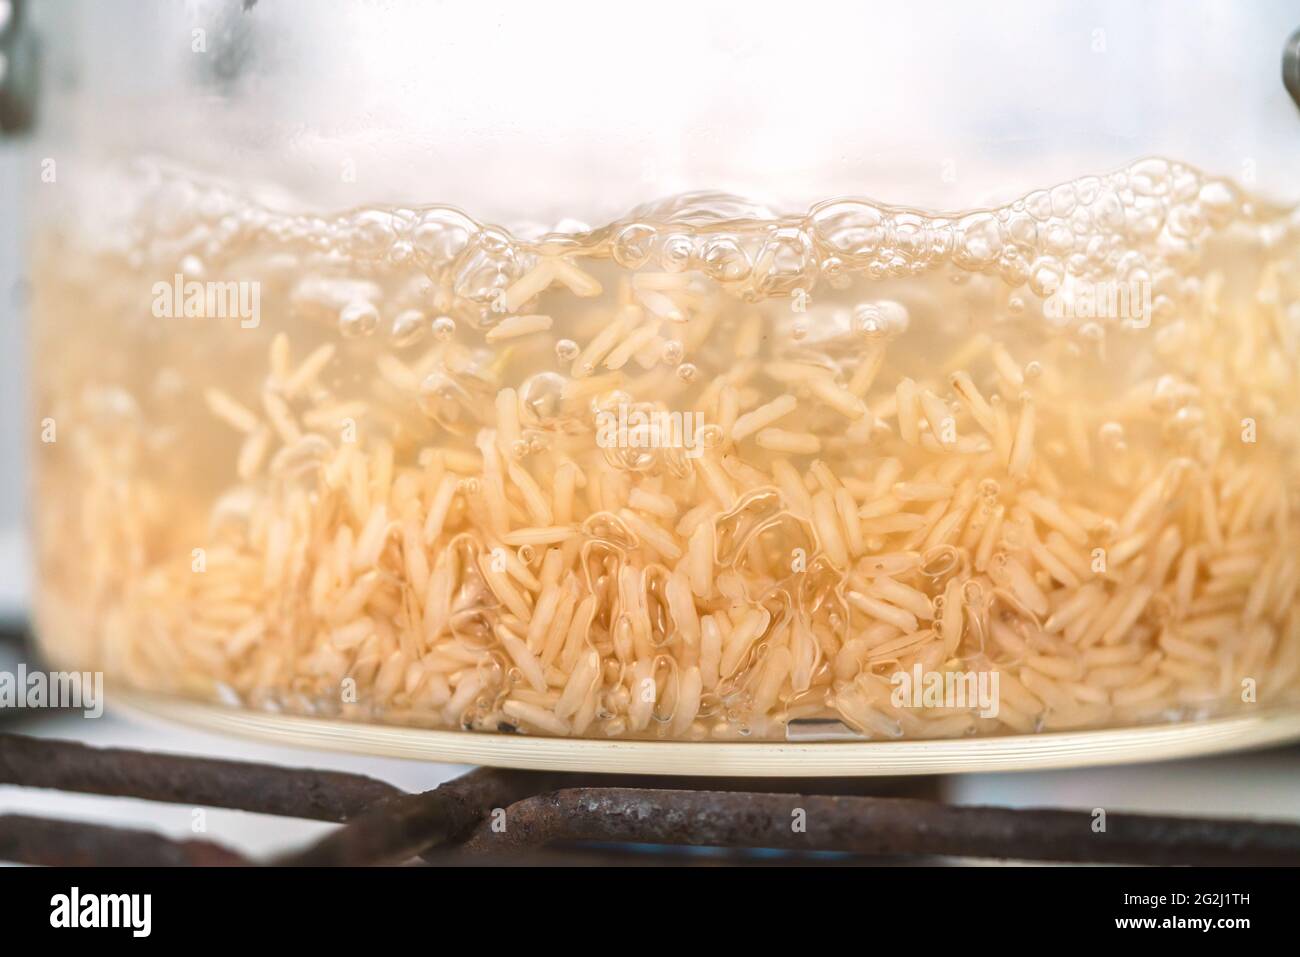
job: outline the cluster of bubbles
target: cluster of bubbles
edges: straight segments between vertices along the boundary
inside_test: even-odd
[[[470,318],[487,322],[498,296],[535,263],[538,255],[572,252],[609,259],[628,270],[696,271],[754,301],[813,289],[819,280],[841,285],[855,274],[877,279],[915,275],[948,264],[965,271],[995,276],[1040,298],[1049,295],[1070,277],[1159,283],[1194,255],[1204,236],[1238,219],[1271,217],[1279,234],[1300,232],[1297,210],[1264,210],[1229,182],[1162,158],[1148,158],[1106,175],[1085,177],[1028,195],[1001,207],[943,216],[854,198],[822,202],[803,217],[781,216],[723,193],[687,194],[638,208],[628,217],[601,228],[521,239],[448,206],[365,208],[330,216],[282,213],[243,201],[229,189],[155,171],[143,222],[136,233],[138,255],[187,262],[197,272],[244,249],[271,247],[300,262],[343,264],[368,276],[415,270],[436,287],[449,289]],[[345,335],[370,335],[380,327],[378,313],[363,302],[347,303],[338,321]],[[406,314],[392,320],[394,340],[408,341],[424,323]]]
[[[416,265],[430,274],[449,273],[457,293],[477,300],[527,269],[539,251],[607,252],[624,269],[698,270],[721,283],[738,283],[762,296],[782,294],[822,277],[858,271],[876,278],[907,276],[949,261],[961,268],[999,274],[1013,284],[1042,290],[1067,270],[1076,274],[1139,268],[1140,258],[1182,256],[1207,230],[1221,228],[1235,217],[1253,215],[1252,202],[1224,179],[1210,178],[1187,165],[1153,156],[1103,176],[1082,177],[1047,190],[1038,190],[1001,207],[945,216],[859,199],[841,199],[819,204],[803,217],[781,216],[726,194],[688,194],[636,209],[627,219],[583,233],[550,233],[528,242],[446,205],[359,209],[333,216],[293,215],[241,201],[233,191],[153,170],[148,236],[160,243],[183,241],[183,254],[219,260],[224,252],[255,237],[287,248],[376,265]]]

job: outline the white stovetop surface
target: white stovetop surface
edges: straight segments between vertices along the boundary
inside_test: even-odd
[[[17,527],[7,528],[0,526],[0,627],[11,621],[21,619],[26,604],[29,585],[27,571],[28,566],[26,537]]]

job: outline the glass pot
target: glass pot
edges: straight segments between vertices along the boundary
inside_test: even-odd
[[[965,4],[655,4],[652,12],[606,4],[263,3],[43,3],[29,11],[43,60],[32,218],[36,621],[42,649],[61,667],[103,670],[115,686],[259,711],[435,730],[691,742],[941,739],[1114,729],[1286,709],[1300,690],[1300,384],[1300,116],[1278,72],[1296,17],[1292,3],[1006,4],[995,18]]]

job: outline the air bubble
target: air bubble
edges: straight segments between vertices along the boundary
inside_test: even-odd
[[[1094,176],[1088,176],[1077,179],[1073,185],[1078,202],[1085,205],[1094,202],[1101,188],[1101,182],[1099,178]]]
[[[1140,196],[1157,197],[1165,195],[1170,190],[1169,165],[1167,161],[1157,158],[1151,158],[1134,163],[1127,171],[1130,185],[1136,195]]]
[[[347,338],[356,338],[368,336],[375,332],[379,323],[379,314],[374,304],[368,301],[352,301],[343,307],[339,314],[338,327],[341,335]]]
[[[997,266],[997,272],[1008,285],[1013,287],[1021,285],[1028,279],[1030,266],[1026,260],[1015,247],[1005,247],[999,259]]]
[[[1034,219],[1040,222],[1047,222],[1052,217],[1052,202],[1050,194],[1042,189],[1031,193],[1024,200],[1026,210]]]
[[[1079,327],[1077,333],[1079,337],[1087,342],[1095,344],[1099,344],[1105,340],[1106,333],[1104,328],[1099,322],[1086,322]]]
[[[1043,232],[1043,245],[1049,253],[1059,258],[1067,255],[1074,249],[1075,237],[1073,230],[1065,224],[1058,221],[1048,225]]]
[[[631,224],[621,230],[611,245],[611,255],[616,263],[624,268],[635,269],[645,264],[652,254],[656,236],[656,232],[653,227],[641,224]]]
[[[1017,212],[1008,217],[1004,226],[1009,240],[1019,246],[1026,248],[1031,248],[1037,243],[1038,227],[1032,216],[1022,212]]]
[[[928,259],[931,253],[932,236],[926,218],[915,214],[900,214],[894,218],[893,246],[899,253],[903,261],[908,263]]]
[[[691,237],[679,233],[665,238],[660,255],[660,261],[665,270],[671,272],[679,272],[687,269],[690,265],[694,249]]]
[[[386,254],[394,242],[395,234],[392,215],[388,210],[370,209],[359,213],[352,220],[349,246],[354,254],[363,258],[378,258]]]
[[[847,289],[851,283],[851,277],[842,260],[837,257],[831,256],[823,259],[820,265],[820,269],[822,276],[831,287],[837,290]]]
[[[413,248],[418,257],[430,265],[441,266],[451,263],[465,248],[478,228],[475,222],[460,212],[448,208],[434,207],[423,211],[410,232]]]
[[[447,374],[436,372],[427,376],[420,384],[417,401],[422,412],[427,416],[452,431],[460,432],[466,427],[471,401],[469,393]]]
[[[454,291],[459,298],[485,307],[495,305],[498,296],[522,274],[524,266],[509,236],[497,229],[486,229],[479,232],[457,259],[454,280]]]
[[[770,235],[756,258],[754,266],[754,291],[765,297],[789,294],[803,284],[811,282],[810,275],[814,261],[808,237],[800,229],[784,228],[775,231]]]
[[[751,271],[751,265],[748,256],[735,240],[729,237],[720,237],[711,240],[705,245],[700,255],[700,259],[704,272],[714,279],[721,282],[734,282],[743,280],[748,277]]]
[[[1172,234],[1183,239],[1193,239],[1203,231],[1206,224],[1200,213],[1196,208],[1188,206],[1180,206],[1171,210],[1167,219],[1167,227]]]
[[[997,219],[990,213],[976,213],[965,217],[958,224],[959,242],[954,254],[955,261],[962,267],[974,269],[987,266],[997,261],[1002,251],[1003,243]]]
[[[1074,212],[1078,201],[1074,188],[1071,184],[1063,184],[1050,191],[1050,198],[1053,214],[1058,217],[1068,217]]]
[[[393,319],[390,329],[390,339],[397,348],[406,348],[422,340],[429,330],[429,326],[426,316],[420,310],[410,309],[400,313]]]
[[[889,300],[881,300],[858,304],[852,312],[852,328],[858,333],[870,339],[892,340],[907,331],[910,323],[910,318],[907,308],[900,303]]]
[[[1125,443],[1125,431],[1123,425],[1117,422],[1106,422],[1099,429],[1098,435],[1103,446],[1112,449],[1117,449],[1123,447]]]
[[[576,342],[570,339],[559,339],[555,344],[554,349],[557,359],[563,362],[571,362],[577,358],[580,353],[580,348]]]
[[[887,218],[883,211],[871,204],[854,201],[842,201],[826,204],[815,209],[812,214],[813,232],[816,240],[845,262],[860,266],[865,265],[877,252],[888,244],[890,231]]]
[[[456,330],[456,323],[451,317],[445,316],[441,316],[433,320],[431,327],[432,332],[435,339],[441,342],[445,342],[449,341],[454,337]]]
[[[1227,223],[1238,209],[1240,200],[1236,190],[1232,185],[1222,180],[1209,180],[1202,185],[1197,197],[1199,205],[1210,222],[1217,227]]]
[[[564,388],[568,380],[563,376],[553,372],[542,372],[529,377],[520,387],[519,396],[521,407],[527,416],[543,427],[551,426],[561,418]]]

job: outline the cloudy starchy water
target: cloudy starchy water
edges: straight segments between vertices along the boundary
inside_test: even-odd
[[[608,224],[499,229],[447,205],[282,213],[227,185],[148,166],[123,172],[117,211],[50,229],[38,242],[35,305],[40,634],[54,660],[139,686],[262,708],[438,727],[604,737],[781,739],[794,718],[836,718],[868,737],[947,737],[1179,720],[1285,702],[1300,680],[1294,507],[1299,473],[1300,216],[1180,163],[1152,158],[1031,193],[1004,207],[940,214],[849,197],[790,214],[726,194],[689,194],[647,204]],[[899,706],[890,679],[910,673],[996,676],[998,707]]]

